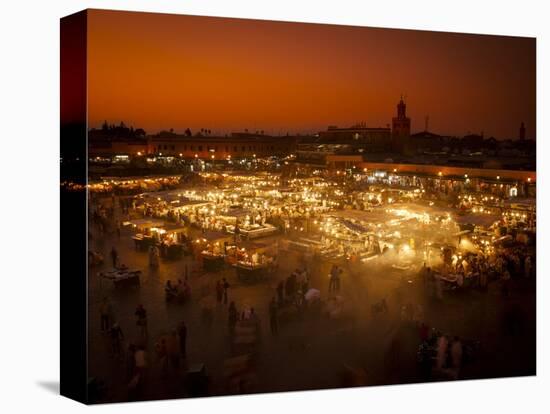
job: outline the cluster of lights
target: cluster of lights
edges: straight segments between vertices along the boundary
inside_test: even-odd
[[[422,188],[406,189],[378,189],[372,185],[366,192],[357,187],[352,193],[344,189],[337,179],[323,179],[319,177],[293,178],[285,181],[277,174],[266,173],[253,175],[204,172],[199,174],[205,187],[178,192],[178,200],[168,201],[173,194],[153,198],[161,207],[155,211],[165,211],[166,205],[180,212],[190,209],[197,219],[196,223],[217,228],[220,223],[225,223],[223,228],[231,232],[229,223],[235,223],[235,209],[239,208],[239,224],[243,230],[251,224],[256,225],[267,216],[277,216],[284,218],[286,230],[302,233],[314,229],[333,245],[345,249],[350,245],[356,251],[367,250],[371,235],[376,234],[381,244],[405,256],[416,254],[414,242],[416,231],[420,229],[434,239],[422,242],[424,249],[456,232],[458,228],[450,214],[432,214],[432,210],[419,210],[415,208],[407,208],[403,201],[419,199],[426,191]],[[386,220],[375,223],[353,218],[342,219],[336,215],[327,215],[346,204],[346,200],[372,203],[369,207],[386,204],[382,211],[389,215]],[[474,213],[491,214],[492,207],[499,207],[500,198],[492,195],[462,194],[457,197]],[[477,245],[479,250],[487,253],[493,251],[493,241],[473,235],[472,241],[464,239],[462,244]],[[507,212],[502,217],[518,220],[526,218],[526,214]],[[301,219],[312,218],[307,225],[289,219]],[[180,203],[181,198],[198,202],[194,204]],[[206,239],[199,239],[195,243],[206,243]],[[435,202],[427,200],[430,207]],[[464,174],[464,179],[469,180],[468,174]]]
[[[166,187],[176,187],[179,183],[179,176],[167,176],[169,177],[151,178],[119,179],[106,179],[84,185],[71,182],[63,182],[61,185],[67,189],[77,191],[81,191],[86,189],[92,192],[105,193],[114,191],[116,189],[129,191],[144,190],[158,190],[161,186]]]

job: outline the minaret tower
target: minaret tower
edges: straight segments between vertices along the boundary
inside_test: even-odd
[[[402,95],[397,107],[397,117],[392,118],[392,150],[402,153],[406,153],[409,149],[410,127],[411,121],[406,115],[406,104],[403,99]]]

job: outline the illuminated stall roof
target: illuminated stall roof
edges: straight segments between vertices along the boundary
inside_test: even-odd
[[[134,227],[142,229],[154,227],[162,227],[166,224],[163,220],[151,219],[133,219],[135,220],[130,220],[123,223],[125,225],[130,225]]]

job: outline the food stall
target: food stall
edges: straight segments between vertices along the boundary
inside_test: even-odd
[[[263,224],[247,224],[239,225],[239,233],[242,238],[249,240],[271,236],[278,232],[278,229],[274,226],[268,223]],[[229,225],[225,227],[229,234],[235,234],[235,225]]]
[[[158,233],[158,238],[160,241],[160,253],[161,257],[171,260],[179,259],[186,253],[190,253],[189,241],[187,236],[188,232],[187,228],[183,226],[171,225],[173,226],[167,226],[163,228],[154,228]]]
[[[123,222],[123,225],[131,227],[136,233],[132,237],[133,242],[134,240],[136,250],[142,251],[146,251],[149,247],[157,242],[155,238],[157,235],[155,229],[162,228],[165,224],[163,220],[154,219],[152,218],[146,218],[142,219],[136,219]]]
[[[236,227],[238,227],[239,236],[244,239],[248,240],[265,237],[275,234],[278,231],[276,227],[266,222],[265,211],[260,209],[254,210],[239,208],[229,208],[220,213],[218,217],[226,223],[225,230],[231,234],[235,234]]]
[[[202,261],[204,270],[209,271],[217,271],[223,268],[225,262],[226,252],[226,247],[231,240],[231,236],[220,232],[206,232],[194,241],[194,247],[196,251],[200,252],[200,257]]]
[[[229,246],[228,251],[228,256],[236,259],[233,263],[238,279],[244,282],[252,282],[261,280],[270,274],[276,268],[276,263],[277,247],[269,244],[254,242],[248,242],[238,246]]]

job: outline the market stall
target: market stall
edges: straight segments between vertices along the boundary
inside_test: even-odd
[[[159,237],[158,235],[160,252],[161,257],[171,260],[179,259],[185,254],[190,252],[189,240],[187,236],[188,232],[187,228],[183,226],[171,225],[173,226],[167,226],[162,229],[158,229]]]
[[[249,242],[238,246],[230,246],[228,249],[228,257],[235,258],[232,260],[238,279],[244,282],[254,282],[264,279],[272,273],[276,266],[277,248],[272,245],[254,242]]]
[[[135,233],[132,237],[136,250],[143,251],[147,251],[150,246],[155,244],[158,240],[156,237],[155,230],[163,227],[165,223],[161,220],[155,219],[134,219],[122,223],[123,225],[131,228]]]
[[[271,236],[278,232],[277,228],[270,224],[267,223],[263,224],[246,224],[238,225],[238,229],[237,231],[243,239],[249,240]],[[231,234],[235,234],[235,230],[236,226],[232,225],[227,225],[226,230]]]
[[[226,252],[226,247],[231,240],[231,236],[220,232],[206,232],[194,241],[194,247],[195,251],[200,252],[200,258],[202,261],[204,270],[209,271],[217,271],[223,268],[225,262]]]

